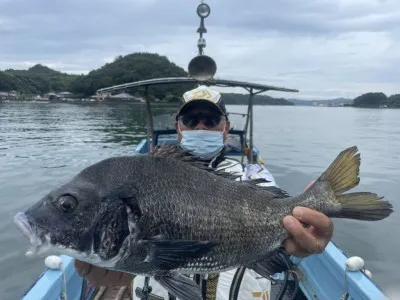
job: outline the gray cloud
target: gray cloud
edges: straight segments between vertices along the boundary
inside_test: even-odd
[[[208,30],[206,52],[217,60],[219,77],[247,80],[297,88],[302,92],[295,97],[306,98],[353,97],[367,91],[382,91],[388,94],[399,93],[399,72],[396,66],[400,60],[400,2],[392,0],[383,1],[371,0],[293,0],[267,1],[209,0],[212,11],[205,24]],[[149,51],[165,55],[185,69],[188,62],[196,53],[198,19],[195,12],[198,1],[176,0],[88,0],[84,1],[72,0],[57,1],[47,0],[0,0],[0,69],[13,68],[23,69],[40,62],[63,72],[84,73],[101,66],[118,56],[138,51]]]

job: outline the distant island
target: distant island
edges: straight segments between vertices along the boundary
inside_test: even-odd
[[[383,93],[379,92],[380,93],[367,93],[360,96],[354,99],[352,105],[353,107],[376,108],[400,108],[400,94],[395,94],[388,97]]]
[[[98,69],[92,71],[85,75],[75,75],[60,72],[39,64],[32,67],[27,70],[18,70],[10,69],[0,72],[0,100],[45,101],[77,101],[81,100],[92,101],[100,100],[95,96],[97,90],[104,87],[153,78],[172,77],[188,77],[187,71],[170,61],[167,57],[152,53],[144,53],[140,52],[118,57],[112,63],[107,63]],[[389,97],[382,93],[366,93],[354,99],[346,99],[342,98],[318,101],[276,98],[266,95],[256,95],[253,100],[255,105],[295,105],[330,106],[342,106],[384,108],[400,108],[400,93]],[[195,85],[177,85],[151,87],[149,91],[152,102],[175,103],[179,101],[182,94],[187,90],[195,87]],[[110,101],[125,100],[144,102],[142,95],[143,89],[127,89],[114,95],[110,95],[105,99]],[[225,104],[236,105],[248,104],[248,95],[233,93],[224,93]]]

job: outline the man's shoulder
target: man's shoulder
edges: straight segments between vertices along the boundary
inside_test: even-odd
[[[243,164],[238,160],[234,158],[233,158],[225,156],[219,159],[214,167],[217,171],[221,171],[237,175],[241,177],[243,177],[245,170]]]

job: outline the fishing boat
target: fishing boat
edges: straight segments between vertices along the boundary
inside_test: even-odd
[[[149,89],[156,86],[165,85],[200,85],[213,86],[221,88],[242,88],[248,92],[249,96],[246,111],[242,113],[232,113],[228,111],[229,118],[239,120],[232,126],[228,140],[230,151],[227,155],[239,159],[244,163],[256,163],[266,169],[260,150],[254,145],[253,102],[253,96],[267,91],[296,92],[299,90],[254,83],[214,78],[217,68],[214,60],[202,52],[206,42],[202,35],[206,32],[204,25],[204,19],[210,14],[210,7],[203,1],[197,8],[197,13],[201,20],[198,32],[200,36],[198,43],[199,53],[190,62],[188,66],[189,77],[169,78],[158,78],[134,82],[103,88],[97,91],[100,98],[106,93],[120,92],[128,89],[143,88],[146,101],[147,129],[147,137],[138,144],[135,150],[136,155],[145,155],[159,144],[177,144],[176,130],[173,125],[174,115],[153,116],[149,94]],[[350,257],[334,243],[330,242],[323,253],[312,255],[302,259],[295,257],[290,258],[297,275],[288,280],[288,273],[276,274],[270,295],[253,295],[255,299],[299,299],[348,300],[352,299],[363,300],[376,300],[387,299],[383,292],[371,278],[371,273],[365,269],[363,260],[359,257]],[[21,299],[26,300],[55,300],[62,299],[67,300],[108,299],[141,299],[156,300],[161,298],[144,292],[148,287],[133,290],[133,286],[120,287],[116,288],[96,287],[80,277],[74,267],[74,258],[64,255],[59,256],[50,256],[45,259],[45,270],[25,293]]]

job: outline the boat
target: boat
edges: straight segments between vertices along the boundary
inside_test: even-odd
[[[153,117],[151,110],[151,104],[148,89],[153,86],[177,84],[182,85],[190,85],[197,84],[220,87],[239,87],[247,91],[249,95],[247,107],[247,111],[243,113],[232,113],[228,111],[230,119],[236,117],[245,123],[240,125],[231,121],[234,125],[229,134],[230,151],[227,155],[239,159],[243,162],[256,163],[266,169],[260,150],[254,145],[253,132],[253,96],[266,91],[297,92],[299,90],[253,83],[213,78],[216,71],[216,64],[214,60],[203,53],[205,42],[203,35],[205,31],[204,20],[208,15],[211,9],[203,1],[196,9],[201,20],[198,32],[200,36],[198,43],[199,54],[190,61],[188,68],[189,77],[169,78],[158,78],[134,82],[103,88],[97,91],[99,99],[106,93],[120,92],[129,89],[144,88],[144,96],[146,100],[147,130],[147,137],[138,144],[135,150],[135,155],[145,155],[155,147],[162,144],[177,144],[176,131],[173,125],[173,114]],[[277,297],[262,295],[256,295],[254,299],[296,299],[349,300],[353,299],[362,300],[376,300],[387,299],[383,292],[371,278],[371,273],[364,268],[364,260],[358,256],[350,257],[332,241],[327,246],[323,253],[309,256],[305,258],[290,257],[291,262],[295,267],[296,275],[289,282],[287,274],[276,274],[272,292]],[[67,300],[108,299],[160,299],[147,294],[147,298],[138,296],[143,294],[143,290],[135,290],[130,286],[116,288],[96,287],[80,277],[75,270],[73,257],[64,255],[46,257],[45,262],[46,268],[33,284],[28,288],[21,299],[26,300],[55,300],[62,299]],[[295,290],[296,294],[292,295]]]

